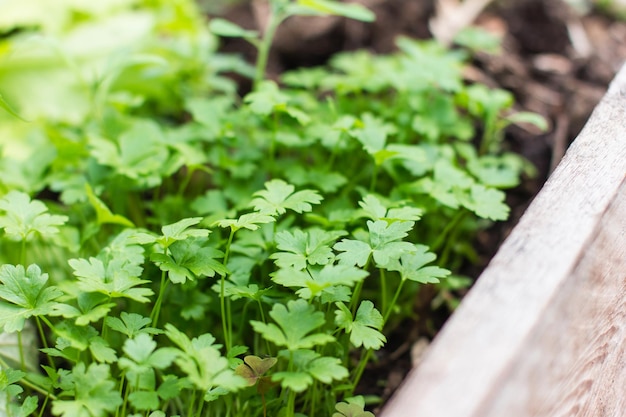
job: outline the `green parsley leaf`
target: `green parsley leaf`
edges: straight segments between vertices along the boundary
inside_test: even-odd
[[[133,276],[140,276],[143,270],[142,265],[145,259],[144,254],[144,247],[133,243],[132,238],[135,232],[130,229],[126,229],[120,233],[98,254],[98,258],[107,263],[115,262],[119,264],[121,269],[126,271]]]
[[[157,390],[157,393],[161,399],[168,400],[174,398],[179,397],[181,391],[185,385],[183,380],[173,375],[163,375],[163,381]]]
[[[337,191],[348,182],[346,177],[337,172],[327,172],[323,170],[310,167],[305,168],[299,165],[287,168],[286,172],[290,182],[297,186],[312,185],[327,193],[332,193]]]
[[[68,304],[58,304],[55,308],[54,315],[59,315],[68,318],[76,318],[76,324],[80,326],[86,325],[92,322],[96,322],[107,315],[116,305],[115,303],[107,303],[108,299],[105,295],[98,293],[86,293],[82,292],[77,296],[78,309]]]
[[[143,333],[138,335],[133,339],[127,339],[124,344],[123,349],[126,357],[120,358],[118,362],[121,369],[125,370],[127,378],[134,388],[153,391],[155,388],[155,374],[154,369],[163,369],[169,367],[174,360],[179,356],[179,351],[174,348],[167,348],[156,349],[157,346],[150,335]]]
[[[136,335],[144,333],[151,334],[159,334],[163,332],[158,329],[150,327],[146,327],[151,323],[151,319],[135,313],[120,312],[120,318],[114,317],[107,317],[105,320],[105,324],[112,329],[125,335],[129,338],[133,339]]]
[[[88,183],[86,183],[85,186],[87,198],[94,209],[96,213],[97,218],[97,222],[99,225],[104,224],[117,224],[128,227],[134,227],[133,223],[125,217],[117,214],[113,214],[109,208],[104,204],[104,202],[97,197]]]
[[[48,315],[53,313],[57,303],[53,301],[63,294],[56,286],[46,287],[48,280],[48,274],[42,273],[40,268],[36,265],[31,265],[25,270],[22,265],[13,265],[5,264],[0,267],[0,299],[4,300],[0,302],[0,328],[7,332],[21,331],[27,318],[34,316]]]
[[[278,354],[285,358],[293,357],[294,370],[285,372],[281,372],[275,373],[272,377],[273,381],[281,382],[282,386],[301,392],[313,383],[313,378],[325,384],[331,384],[333,381],[345,379],[349,376],[348,370],[343,366],[339,358],[321,356],[320,354],[312,350],[304,349],[300,349],[292,352],[284,350]]]
[[[471,192],[469,198],[464,202],[464,206],[475,213],[480,217],[496,221],[507,219],[510,211],[509,207],[505,203],[505,195],[502,191],[491,188],[488,188],[482,185],[476,184],[471,187]]]
[[[470,160],[467,165],[468,170],[485,186],[500,188],[509,188],[517,186],[520,181],[519,177],[521,172],[524,168],[524,164],[522,160],[514,155],[510,154],[497,157],[488,155]]]
[[[413,228],[415,222],[409,221],[410,222],[399,221],[389,224],[385,221],[380,220],[378,221],[367,221],[369,232],[369,242],[357,240],[344,239],[333,246],[335,250],[342,252],[337,256],[341,264],[350,265],[357,265],[361,267],[365,266],[371,255],[376,263],[377,267],[386,267],[392,259],[396,259],[403,253],[409,252],[413,249],[413,245],[408,242],[397,241],[407,236],[408,232]]]
[[[88,259],[70,259],[68,262],[74,271],[74,275],[78,278],[78,286],[82,291],[91,292],[98,292],[106,295],[112,298],[118,298],[123,297],[132,299],[141,303],[145,303],[150,301],[147,297],[153,295],[153,291],[148,288],[142,288],[141,285],[151,282],[131,275],[131,271],[124,269],[126,262],[114,259],[106,265],[98,258],[92,257]]]
[[[385,337],[381,332],[383,324],[383,318],[380,312],[375,308],[373,303],[368,300],[363,300],[359,306],[354,319],[352,318],[352,314],[348,308],[342,303],[336,303],[338,310],[335,311],[335,322],[339,328],[345,329],[346,333],[350,335],[350,341],[356,347],[363,347],[376,350],[380,349],[386,341]]]
[[[338,256],[340,263],[347,265],[364,267],[368,261],[372,252],[371,246],[366,242],[348,239],[344,239],[333,246],[334,249],[341,252]]]
[[[459,97],[463,105],[467,107],[468,111],[473,115],[480,117],[482,116],[493,117],[497,115],[503,110],[510,108],[514,102],[512,94],[506,90],[490,88],[482,84],[473,84],[465,88]]]
[[[235,232],[243,228],[253,231],[257,230],[260,224],[264,224],[269,223],[276,221],[276,219],[270,215],[258,213],[255,212],[242,215],[237,219],[222,219],[215,222],[218,226],[224,228],[229,227]]]
[[[368,411],[364,411],[364,406],[351,402],[340,402],[336,404],[335,408],[338,412],[333,413],[332,417],[374,417],[374,414]]]
[[[269,314],[278,325],[272,323],[268,324],[254,320],[250,322],[254,330],[259,333],[267,340],[272,342],[278,346],[285,346],[290,350],[305,349],[318,345],[322,345],[335,340],[331,335],[320,333],[309,334],[314,330],[321,326],[325,323],[324,314],[319,311],[315,311],[314,307],[308,304],[304,299],[288,301],[286,308],[283,304],[275,304]]]
[[[0,370],[0,392],[8,393],[7,394],[12,397],[16,397],[23,392],[23,388],[19,385],[15,384],[27,375],[23,372],[15,369],[8,368],[4,368]]]
[[[169,175],[171,172],[163,172],[168,165],[170,154],[162,129],[156,122],[143,119],[136,122],[129,128],[114,139],[95,137],[90,137],[91,154],[100,164],[112,167],[116,173],[136,182],[141,186],[146,187],[158,186],[162,180],[162,175]]]
[[[56,332],[58,336],[56,346],[62,350],[66,347],[71,347],[83,351],[87,350],[89,347],[89,341],[98,336],[98,332],[94,327],[89,325],[85,326],[78,326],[68,320],[65,320],[56,326]]]
[[[428,252],[428,247],[423,245],[416,245],[413,252],[403,254],[397,259],[392,261],[388,267],[389,270],[400,272],[401,280],[409,280],[421,283],[438,283],[440,279],[448,276],[451,271],[435,266],[424,266],[436,259],[436,255],[432,252]]]
[[[343,231],[325,231],[315,228],[305,232],[295,228],[292,234],[289,230],[278,232],[275,237],[277,248],[286,252],[278,252],[271,255],[270,258],[275,260],[276,265],[282,268],[288,267],[292,267],[299,270],[304,269],[309,265],[325,265],[333,261],[335,256],[328,244],[337,241],[335,240],[346,233]]]
[[[139,232],[134,234],[131,241],[141,244],[146,244],[157,243],[164,248],[167,248],[175,242],[184,240],[190,237],[207,237],[210,231],[206,229],[188,229],[192,226],[196,225],[202,221],[202,217],[195,217],[191,218],[185,218],[175,223],[166,225],[161,228],[162,234],[161,236],[156,236],[151,234]]]
[[[330,287],[345,286],[351,287],[356,283],[364,279],[368,274],[368,272],[350,265],[335,265],[329,264],[320,269],[318,268],[311,268],[306,271],[289,268],[282,268],[272,274],[272,280],[277,283],[289,287],[298,287],[296,294],[302,298],[309,299],[322,296]]]
[[[266,80],[261,82],[256,90],[247,94],[244,99],[245,102],[253,113],[264,116],[270,115],[276,108],[285,108],[288,101],[288,96],[282,93],[275,82],[268,80]]]
[[[11,191],[0,200],[0,211],[6,212],[0,218],[0,228],[4,229],[7,236],[14,240],[31,240],[36,233],[43,237],[48,237],[59,232],[58,226],[63,225],[68,220],[68,216],[57,215],[53,215],[46,213],[48,210],[44,203],[38,200],[31,200],[27,194],[16,191]]]
[[[115,350],[111,348],[106,340],[101,337],[97,336],[90,339],[89,344],[89,349],[96,362],[111,363],[117,361],[117,355]]]
[[[163,369],[168,367],[178,355],[176,350],[167,348],[156,349],[157,345],[151,336],[145,333],[140,333],[135,338],[126,340],[123,347],[126,357],[136,365],[145,366],[157,369]],[[128,368],[130,363],[125,357],[119,360],[121,368]]]
[[[110,363],[117,361],[116,351],[109,347],[108,343],[104,338],[100,337],[94,327],[88,325],[80,326],[66,320],[56,326],[57,338],[55,348],[41,349],[42,352],[54,356],[62,357],[73,362],[77,362],[80,357],[80,353],[88,349],[95,360],[99,362]]]
[[[131,404],[135,409],[140,410],[152,410],[159,407],[159,398],[157,392],[153,391],[135,391],[130,394],[128,398]]]
[[[363,214],[373,220],[386,220],[390,222],[395,221],[416,221],[420,219],[423,213],[423,210],[413,207],[398,207],[388,208],[379,198],[371,194],[367,194],[359,204],[363,210]]]
[[[530,124],[536,126],[540,130],[544,132],[548,130],[549,126],[548,121],[541,115],[536,113],[528,112],[517,112],[507,116],[505,120],[509,123],[516,124]]]
[[[289,209],[299,213],[308,212],[312,211],[312,204],[319,204],[323,198],[314,190],[307,189],[294,193],[295,187],[279,179],[275,179],[265,183],[265,190],[258,191],[253,194],[257,197],[252,200],[251,205],[258,213],[273,216],[283,214]]]
[[[153,253],[150,258],[162,270],[168,272],[169,279],[174,283],[184,283],[188,279],[193,281],[197,277],[206,276],[213,277],[217,273],[221,275],[226,275],[228,271],[221,262],[217,261],[216,258],[222,258],[224,253],[214,248],[206,246],[207,242],[205,239],[200,239],[193,238],[176,242],[170,246],[168,255],[160,253]]]
[[[10,403],[8,406],[8,415],[12,417],[27,417],[32,415],[38,407],[38,398],[35,396],[27,396],[21,404]]]
[[[308,388],[313,382],[312,376],[307,373],[303,372],[285,371],[275,373],[272,377],[272,381],[280,382],[283,387],[290,389],[296,392],[302,392]]]
[[[259,85],[255,91],[249,93],[244,97],[244,101],[252,112],[258,115],[267,116],[275,112],[279,112],[287,114],[295,119],[302,125],[309,123],[310,117],[303,111],[290,105],[290,97],[282,92],[274,81],[268,80],[264,80]]]
[[[307,364],[306,370],[316,379],[326,384],[331,384],[335,380],[341,380],[349,376],[348,370],[341,364],[341,360],[339,358],[329,357],[317,357]]]
[[[353,130],[350,133],[361,143],[363,147],[369,154],[374,155],[384,150],[388,136],[396,131],[392,125],[386,123],[381,119],[374,117],[371,113],[366,113],[361,117],[362,128]]]
[[[181,350],[175,362],[178,366],[187,376],[192,384],[200,390],[207,391],[217,387],[221,388],[227,392],[235,391],[246,386],[246,380],[238,375],[230,368],[228,359],[222,356],[218,349],[220,345],[214,345],[215,338],[209,334],[205,334],[191,340],[174,326],[168,323],[165,327],[165,332],[168,338],[177,345]]]
[[[3,414],[12,417],[27,417],[31,416],[34,411],[38,409],[38,398],[35,396],[29,396],[24,398],[23,402],[12,401],[7,404],[5,401],[0,404],[0,408],[3,412]]]
[[[256,39],[258,36],[258,32],[244,29],[237,25],[231,22],[224,19],[216,18],[211,18],[209,25],[209,30],[213,33],[219,36],[226,37],[235,37],[249,39]]]
[[[122,404],[122,399],[116,388],[116,384],[110,377],[110,370],[108,365],[104,364],[92,364],[86,369],[84,363],[79,363],[73,367],[71,375],[73,390],[65,393],[74,398],[71,400],[65,400],[57,399],[52,402],[52,408],[53,414],[68,417],[105,417],[109,413],[114,412],[117,407]]]

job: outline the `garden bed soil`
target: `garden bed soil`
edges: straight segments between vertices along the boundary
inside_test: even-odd
[[[507,194],[512,209],[510,219],[504,223],[497,224],[479,235],[475,243],[480,259],[478,264],[466,266],[465,274],[474,278],[478,276],[543,184],[583,126],[613,77],[626,58],[626,23],[592,9],[579,13],[558,0],[495,1],[477,17],[475,24],[503,36],[502,51],[498,56],[481,53],[474,57],[465,74],[468,82],[476,81],[511,91],[516,97],[516,109],[540,113],[549,121],[550,128],[544,133],[513,126],[506,133],[506,146],[530,160],[538,170],[535,177],[525,179],[521,185]],[[268,70],[272,78],[284,71],[298,67],[324,64],[334,53],[364,48],[381,54],[394,51],[394,40],[399,34],[422,39],[430,38],[429,22],[437,12],[433,0],[358,0],[377,14],[376,23],[369,24],[337,18],[300,18],[288,20],[278,32],[271,55]],[[443,307],[432,312],[431,305],[436,293],[432,287],[424,286],[415,302],[416,319],[402,324],[396,335],[392,335],[363,381],[361,393],[379,395],[385,401],[400,383],[449,314]],[[241,3],[224,10],[224,17],[246,28],[257,29],[262,26],[264,3],[258,1]],[[254,49],[242,40],[228,40],[223,45],[223,51],[240,53],[254,61]],[[242,89],[250,88],[243,83]]]

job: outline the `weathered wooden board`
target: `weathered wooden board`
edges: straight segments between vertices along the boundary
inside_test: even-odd
[[[495,417],[626,416],[626,65],[615,78],[606,95],[563,160],[459,308],[435,340],[420,366],[411,372],[401,388],[383,411],[382,417]]]

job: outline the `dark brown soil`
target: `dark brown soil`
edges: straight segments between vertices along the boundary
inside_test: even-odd
[[[577,12],[567,6],[564,0],[496,0],[476,18],[475,24],[504,36],[502,54],[496,55],[479,54],[465,73],[468,81],[477,81],[508,90],[515,95],[518,109],[540,113],[550,121],[550,130],[545,133],[529,132],[513,126],[508,132],[506,140],[509,147],[525,156],[537,167],[539,174],[508,194],[513,216],[508,222],[497,225],[479,236],[476,245],[481,256],[480,264],[467,269],[468,274],[477,277],[564,154],[567,148],[582,128],[616,72],[626,59],[626,23],[614,19],[592,8],[583,12]],[[421,38],[430,38],[429,21],[436,13],[434,0],[351,0],[363,4],[377,13],[376,23],[368,24],[337,18],[301,18],[288,20],[278,32],[269,65],[270,76],[295,67],[323,64],[332,54],[341,51],[365,48],[378,53],[394,51],[394,39],[399,35]],[[397,337],[392,336],[386,348],[380,354],[363,385],[363,393],[373,393],[387,399],[411,367],[411,353],[416,358],[447,316],[447,311],[429,312],[435,291],[425,286],[416,301],[417,320],[404,323]],[[258,28],[263,21],[263,1],[241,3],[225,11],[225,17],[247,28]],[[243,41],[232,40],[223,45],[225,51],[242,53],[253,61],[255,51]],[[583,39],[575,36],[577,30],[583,34]]]

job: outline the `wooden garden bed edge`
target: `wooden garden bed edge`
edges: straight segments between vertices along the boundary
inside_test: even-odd
[[[591,243],[598,235],[602,220],[616,198],[626,198],[621,190],[626,170],[626,65],[616,76],[607,93],[564,158],[456,312],[434,341],[420,366],[411,372],[400,389],[382,412],[383,417],[423,416],[428,417],[484,417],[491,414],[489,410],[502,409],[497,394],[508,384],[525,384],[515,378],[524,373],[525,352],[531,349],[545,317],[552,315],[559,296],[568,285]],[[558,352],[533,352],[545,359],[528,362],[533,365],[555,362]],[[539,415],[521,407],[517,414],[506,412],[507,417]],[[555,327],[562,319],[556,314],[552,319]],[[626,240],[619,232],[616,239]],[[527,386],[519,385],[518,389],[525,390]]]

